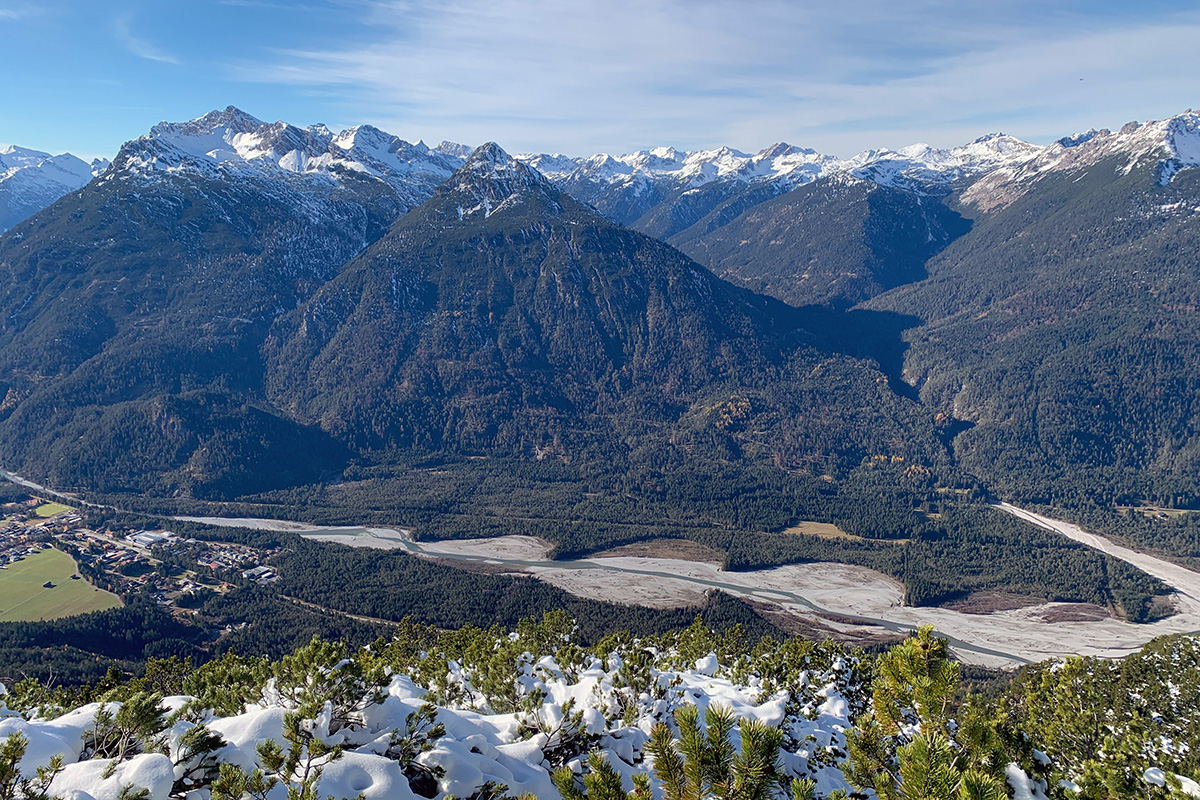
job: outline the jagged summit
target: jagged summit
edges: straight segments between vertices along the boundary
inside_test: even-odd
[[[107,177],[154,182],[171,175],[221,180],[286,181],[293,189],[308,192],[330,192],[351,181],[376,180],[387,183],[405,211],[425,201],[436,187],[462,164],[461,146],[445,143],[437,149],[411,143],[371,125],[360,125],[336,133],[321,123],[302,128],[281,121],[267,123],[231,105],[186,122],[156,124],[148,134],[126,143],[116,159],[116,167]]]
[[[580,159],[548,154],[522,154],[519,159],[542,170],[556,185],[629,225],[658,202],[677,193],[724,185],[726,194],[740,186],[771,186],[776,191],[788,191],[824,177],[846,174],[883,185],[924,193],[944,193],[950,184],[962,178],[1035,157],[1043,149],[1005,134],[990,134],[962,147],[942,149],[919,143],[895,151],[888,149],[867,150],[848,159],[779,141],[752,155],[730,147],[685,152],[671,147],[658,147],[623,155],[598,154]]]
[[[717,180],[728,179],[744,182],[793,176],[797,185],[812,179],[814,165],[827,165],[837,160],[832,157],[785,143],[776,143],[755,154],[749,154],[727,146],[705,151],[681,151],[672,147],[659,147],[616,156],[604,153],[582,158],[572,158],[556,154],[522,154],[519,159],[546,171],[551,180],[573,182],[584,180],[607,184],[634,184],[647,181],[666,181],[674,185],[697,188]]]
[[[485,219],[512,201],[535,192],[557,194],[547,179],[533,167],[511,156],[494,142],[488,142],[477,148],[466,161],[436,193],[441,196],[452,197],[457,204],[456,213],[460,219],[482,211]]]
[[[263,127],[266,123],[230,104],[223,110],[214,110],[200,117],[186,122],[178,123],[163,121],[152,127],[150,132],[150,136],[162,136],[172,134],[187,136],[209,135],[225,130],[231,130],[238,133],[248,133]]]
[[[70,192],[79,189],[109,166],[108,159],[96,159],[91,164],[69,153],[57,155],[15,145],[10,145],[0,150],[0,233],[39,211]]]
[[[469,146],[445,140],[432,150],[441,154],[464,159],[470,155],[472,150]]]

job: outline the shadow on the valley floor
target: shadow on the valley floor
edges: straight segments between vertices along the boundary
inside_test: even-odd
[[[794,323],[812,336],[811,343],[822,351],[875,361],[895,393],[919,403],[918,390],[903,380],[902,374],[905,354],[909,346],[902,336],[906,330],[919,326],[922,322],[918,317],[889,311],[811,305],[795,309]]]

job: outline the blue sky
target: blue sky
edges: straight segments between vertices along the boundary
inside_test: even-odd
[[[870,147],[897,147],[918,141],[946,147],[999,129],[1039,143],[1086,128],[1168,116],[1200,105],[1200,1],[1054,2],[1047,0],[839,0],[835,2],[652,0],[186,0],[117,3],[70,0],[0,0],[0,142],[85,155],[109,155],[160,120],[186,120],[231,103],[261,118],[342,128],[367,122],[410,140],[497,141],[510,151],[623,152],[664,143],[688,149],[726,145],[752,151],[782,140],[843,157]]]

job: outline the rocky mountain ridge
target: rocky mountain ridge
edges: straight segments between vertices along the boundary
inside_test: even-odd
[[[90,164],[68,152],[55,156],[42,151],[11,145],[0,150],[0,233],[32,215],[64,195],[81,187],[110,166],[107,159],[95,159]]]

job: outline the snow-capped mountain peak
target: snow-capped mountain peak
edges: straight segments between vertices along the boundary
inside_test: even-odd
[[[472,149],[468,146],[463,144],[447,141],[443,141],[433,150],[439,154],[465,160],[472,153]]]
[[[1003,133],[991,133],[968,144],[948,149],[938,148],[920,142],[897,150],[868,150],[836,165],[833,171],[845,171],[854,176],[888,186],[922,192],[946,186],[963,178],[982,174],[1000,168],[1029,161],[1037,157],[1045,149]]]
[[[165,176],[176,175],[220,179],[285,180],[301,191],[329,191],[349,180],[379,180],[391,186],[406,209],[426,200],[434,188],[450,176],[464,161],[463,146],[445,142],[434,151],[421,143],[415,145],[370,125],[361,125],[336,133],[321,123],[302,128],[283,122],[267,123],[232,106],[183,123],[159,123],[146,135],[127,143],[118,155],[115,168],[105,177],[123,176],[150,182]]]
[[[753,155],[726,146],[704,151],[681,151],[673,147],[663,146],[616,156],[603,153],[581,158],[573,158],[555,154],[521,154],[518,158],[540,170],[554,181],[567,183],[583,181],[601,185],[626,185],[634,187],[650,182],[664,183],[673,188],[696,188],[718,180],[729,179],[747,183],[762,180],[790,179],[791,185],[799,185],[815,178],[825,166],[837,161],[832,157],[784,143],[777,143]]]
[[[218,134],[225,135],[229,132],[236,134],[253,132],[263,127],[266,123],[231,105],[223,110],[214,110],[198,118],[182,123],[161,122],[151,128],[150,135],[160,137],[172,135],[193,137]]]
[[[494,142],[488,142],[476,149],[443,187],[444,191],[459,195],[457,210],[459,219],[482,211],[485,217],[490,216],[510,201],[526,195],[532,190],[549,188],[549,183],[535,168],[511,156]]]
[[[518,160],[528,164],[536,169],[549,179],[554,180],[567,176],[580,166],[580,160],[576,158],[557,153],[549,154],[524,153],[513,156]]]
[[[14,145],[10,145],[0,151],[0,178],[14,174],[20,170],[33,169],[42,173],[47,180],[54,180],[77,189],[93,177],[91,165],[70,153],[66,153],[55,156],[48,153]]]
[[[1161,180],[1166,184],[1180,168],[1200,166],[1200,114],[1190,110],[1162,120],[1139,123],[1135,121],[1127,123],[1114,133],[1108,129],[1092,129],[1060,139],[1046,149],[1044,160],[1047,166],[1066,164],[1088,164],[1112,155],[1123,154],[1129,156],[1129,166],[1146,157],[1160,158]]]
[[[0,233],[52,203],[61,197],[87,184],[95,175],[107,168],[109,162],[105,159],[97,159],[91,164],[69,153],[54,155],[41,151],[13,145],[0,149]]]
[[[1092,129],[1062,138],[1039,150],[1030,158],[1014,160],[990,171],[964,192],[963,199],[985,210],[1010,203],[1023,194],[1036,181],[1045,176],[1063,171],[1089,168],[1106,159],[1116,159],[1119,171],[1127,174],[1139,165],[1155,168],[1160,185],[1169,184],[1180,170],[1200,166],[1200,114],[1190,110],[1159,121],[1127,123],[1116,132],[1106,129]]]

